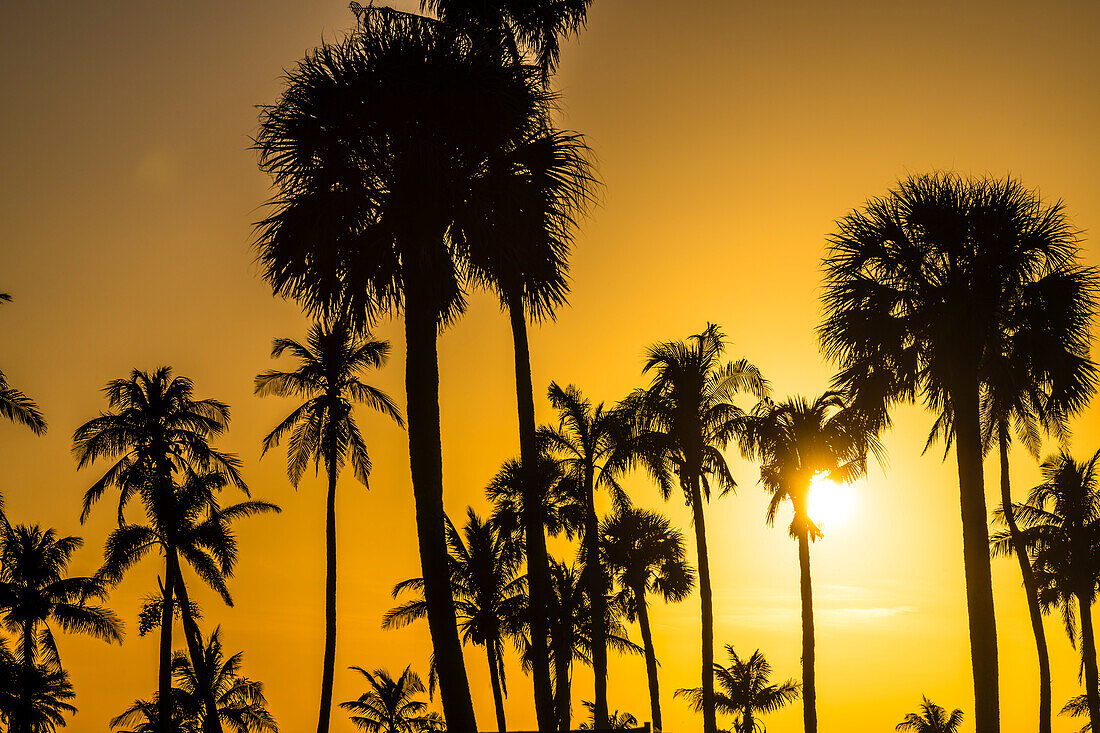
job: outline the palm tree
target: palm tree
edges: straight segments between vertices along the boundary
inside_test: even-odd
[[[841,220],[825,260],[825,318],[819,330],[823,352],[841,368],[834,385],[853,396],[873,427],[886,427],[893,404],[920,399],[937,414],[949,413],[959,472],[965,569],[976,706],[976,728],[984,733],[999,730],[998,674],[982,458],[980,395],[988,374],[983,370],[1003,343],[1005,316],[1037,290],[1062,295],[1048,300],[1061,314],[1040,307],[1028,320],[1059,325],[1059,331],[1043,335],[1045,343],[1058,343],[1060,351],[1087,357],[1088,328],[1096,297],[1096,273],[1079,265],[1078,235],[1068,221],[1061,203],[1047,204],[1015,179],[969,179],[949,173],[937,173],[904,180],[884,198],[874,199]]]
[[[111,719],[110,726],[112,730],[118,729],[116,733],[157,733],[165,729],[160,723],[160,712],[159,695],[155,694],[149,699],[138,699],[119,715]],[[201,708],[192,707],[197,702],[193,699],[185,700],[183,691],[173,686],[170,701],[171,717],[169,722],[170,730],[180,733],[201,733],[200,716]]]
[[[98,576],[111,584],[118,584],[130,569],[151,552],[159,551],[165,557],[165,573],[160,610],[162,664],[164,646],[170,649],[172,620],[177,608],[182,620],[189,654],[198,673],[198,683],[203,705],[203,730],[221,730],[221,718],[216,713],[218,706],[214,681],[206,676],[208,665],[204,664],[203,644],[181,569],[181,559],[191,566],[200,579],[219,594],[227,605],[233,606],[226,580],[233,574],[237,558],[237,542],[231,527],[233,521],[258,514],[281,511],[275,504],[252,500],[221,507],[216,496],[231,480],[222,472],[212,472],[204,474],[192,474],[183,485],[147,508],[149,524],[127,523],[110,532],[105,544],[103,565]],[[170,685],[167,693],[158,690],[156,699],[161,706],[156,720],[169,722],[172,718],[172,694]]]
[[[559,414],[558,426],[542,429],[540,436],[550,454],[559,462],[566,482],[572,486],[567,491],[576,497],[583,511],[582,544],[588,597],[591,605],[593,636],[592,660],[595,683],[594,714],[597,728],[608,727],[607,696],[607,633],[604,622],[607,615],[608,580],[601,560],[599,520],[595,509],[595,492],[598,487],[609,488],[617,506],[625,506],[629,501],[610,473],[604,469],[617,444],[626,438],[622,419],[615,411],[606,409],[602,403],[593,407],[573,384],[563,388],[553,381],[548,390],[550,403]]]
[[[42,665],[26,666],[8,655],[4,663],[7,670],[6,678],[0,688],[0,716],[7,725],[7,730],[20,733],[52,733],[59,727],[66,727],[65,715],[74,715],[78,710],[70,703],[76,697],[67,671]]]
[[[122,625],[114,611],[88,602],[106,599],[108,589],[101,579],[88,577],[67,577],[66,572],[74,553],[83,543],[79,537],[58,537],[55,529],[42,530],[38,525],[5,527],[0,538],[0,615],[6,628],[19,638],[19,655],[25,678],[30,679],[39,663],[40,651],[45,655],[40,664],[46,669],[62,670],[51,622],[66,632],[87,634],[106,641],[122,643]]]
[[[846,407],[843,397],[838,392],[826,392],[811,402],[803,397],[792,397],[779,404],[763,400],[746,420],[740,439],[743,451],[761,462],[760,482],[771,495],[766,517],[769,526],[773,525],[781,504],[788,499],[793,507],[793,518],[789,528],[790,536],[798,541],[803,645],[802,649],[804,726],[807,733],[817,731],[815,668],[815,636],[809,551],[809,544],[823,535],[809,514],[809,495],[813,477],[822,475],[844,482],[855,480],[866,471],[867,450],[882,452],[874,434],[867,431],[861,416]]]
[[[916,733],[957,733],[962,724],[963,712],[959,709],[953,710],[950,714],[943,708],[930,701],[927,697],[923,697],[920,713],[908,713],[903,721],[896,726],[896,731],[912,731]]]
[[[490,674],[499,733],[506,733],[507,729],[503,701],[506,692],[503,659],[505,637],[519,636],[526,613],[525,578],[519,574],[522,559],[519,549],[495,523],[484,521],[470,507],[461,534],[448,519],[447,524],[449,546],[452,565],[451,582],[463,642],[484,646]],[[417,592],[419,596],[399,605],[385,614],[382,628],[399,628],[426,617],[427,610],[423,595],[423,581],[419,577],[396,584],[393,593],[395,599],[405,592]]]
[[[1071,642],[1076,646],[1078,612],[1080,616],[1080,645],[1090,723],[1095,729],[1100,720],[1100,682],[1097,671],[1096,649],[1091,610],[1100,577],[1100,478],[1097,471],[1100,450],[1085,462],[1077,462],[1066,452],[1046,459],[1041,467],[1044,482],[1033,488],[1026,503],[1014,505],[1012,509],[1021,528],[1015,540],[1010,532],[998,532],[992,539],[993,554],[1009,554],[1017,542],[1029,552],[1039,585],[1039,601],[1043,610],[1059,607]]]
[[[381,368],[388,356],[390,343],[354,333],[346,321],[313,324],[305,344],[289,339],[275,339],[271,357],[276,358],[288,351],[298,360],[293,372],[269,370],[255,377],[255,391],[257,395],[305,398],[305,402],[293,410],[263,441],[263,455],[289,434],[288,475],[296,489],[310,461],[317,468],[323,461],[328,481],[326,536],[326,627],[318,731],[327,731],[331,708],[336,646],[336,487],[340,470],[349,459],[357,479],[367,487],[371,464],[365,442],[352,414],[353,404],[363,404],[388,416],[400,425],[404,424],[397,407],[384,392],[361,381],[362,372],[370,368]]]
[[[380,315],[403,310],[406,335],[406,391],[412,477],[429,624],[438,665],[445,716],[450,727],[463,730],[476,728],[447,579],[439,418],[437,336],[441,328],[457,318],[464,307],[464,276],[471,258],[456,223],[478,219],[468,209],[486,202],[471,194],[484,177],[545,127],[552,97],[539,81],[539,69],[509,61],[505,49],[467,36],[438,22],[383,8],[364,8],[359,17],[359,31],[338,44],[326,44],[308,55],[288,77],[287,88],[277,104],[264,108],[257,143],[262,168],[271,173],[280,191],[273,200],[274,212],[259,225],[259,258],[275,293],[295,297],[313,314],[346,313],[357,327]]]
[[[220,628],[215,628],[203,646],[202,663],[206,668],[204,677],[211,680],[216,701],[218,714],[224,724],[237,733],[278,733],[278,727],[267,706],[262,683],[244,677],[240,674],[244,652],[238,652],[225,660],[220,637]],[[176,684],[175,689],[179,690],[183,708],[196,711],[200,717],[199,728],[205,715],[202,703],[199,679],[190,659],[182,653],[176,653],[173,663],[173,674]]]
[[[624,606],[627,620],[638,621],[643,642],[651,707],[651,719],[655,729],[663,730],[656,660],[649,618],[647,593],[657,594],[667,602],[679,602],[687,598],[694,586],[694,569],[685,561],[685,543],[681,532],[671,527],[669,519],[655,512],[633,508],[623,508],[601,524],[601,544],[605,566],[619,589],[618,602]]]
[[[606,725],[600,726],[596,724],[595,702],[586,700],[581,703],[589,713],[589,718],[578,726],[580,730],[632,730],[638,727],[637,717],[627,712],[609,711]]]
[[[737,486],[721,449],[736,435],[745,413],[730,401],[741,391],[763,400],[771,389],[756,367],[743,359],[723,364],[721,359],[725,346],[724,336],[717,326],[709,323],[705,330],[682,341],[660,343],[650,347],[642,374],[655,372],[650,387],[630,394],[620,407],[635,420],[635,435],[623,444],[611,460],[616,467],[641,464],[657,482],[662,496],[668,501],[677,482],[692,513],[696,542],[701,613],[702,659],[702,690],[704,733],[717,733],[713,683],[713,610],[703,502],[710,499],[713,484],[722,496]]]
[[[350,719],[359,729],[372,733],[416,733],[430,728],[433,722],[427,710],[427,703],[415,696],[426,691],[423,682],[408,666],[396,680],[384,668],[369,672],[359,667],[350,667],[362,674],[369,685],[368,690],[355,700],[341,703],[339,707],[351,713]]]
[[[0,415],[14,422],[26,426],[36,435],[43,435],[46,431],[47,427],[44,417],[35,403],[23,393],[8,384],[2,371],[0,371]],[[11,302],[11,296],[6,293],[0,293],[0,302]]]
[[[1072,698],[1065,704],[1059,714],[1074,717],[1089,717],[1089,708],[1087,695],[1082,694]],[[1080,730],[1080,733],[1086,733],[1092,730],[1091,722],[1086,722]]]
[[[721,691],[716,694],[716,708],[724,714],[732,716],[734,733],[763,733],[766,729],[758,716],[776,711],[797,699],[801,687],[793,678],[774,685],[770,683],[772,668],[759,648],[747,659],[741,659],[732,646],[727,644],[726,650],[730,660],[729,667],[714,664],[714,674]],[[678,689],[674,696],[688,698],[694,710],[700,712],[703,704],[701,688]]]

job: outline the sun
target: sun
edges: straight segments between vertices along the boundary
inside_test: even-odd
[[[854,513],[856,500],[852,485],[848,483],[841,483],[831,480],[827,471],[820,471],[811,478],[808,508],[811,519],[823,529],[845,525]]]

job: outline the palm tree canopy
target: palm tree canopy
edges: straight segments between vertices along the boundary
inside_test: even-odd
[[[756,649],[747,659],[742,659],[730,644],[725,647],[730,663],[727,667],[714,663],[714,674],[719,690],[715,695],[716,711],[733,717],[735,730],[739,733],[754,733],[755,728],[748,727],[759,725],[762,731],[764,726],[755,716],[777,711],[798,698],[801,685],[792,679],[779,683],[770,683],[772,668],[761,651]],[[702,688],[682,688],[675,691],[674,696],[687,698],[693,709],[699,713],[703,708],[703,697]]]
[[[636,617],[642,593],[655,592],[669,602],[683,601],[694,587],[695,571],[686,560],[685,544],[682,533],[672,527],[668,519],[657,512],[635,508],[626,508],[604,520],[601,527],[601,541],[605,566],[625,595],[627,616],[631,621]]]
[[[1013,513],[1020,526],[1020,540],[1030,553],[1039,586],[1039,601],[1044,610],[1057,607],[1061,610],[1065,627],[1072,642],[1076,637],[1076,611],[1079,596],[1091,603],[1096,596],[1097,583],[1100,578],[1100,478],[1098,474],[1099,451],[1086,461],[1080,462],[1065,452],[1049,457],[1041,466],[1042,483],[1032,489],[1027,502],[1013,505]],[[1002,530],[990,538],[993,554],[1009,554],[1013,549],[1011,533]],[[998,509],[997,518],[1004,521]]]
[[[613,730],[629,730],[638,727],[638,722],[635,716],[627,712],[620,712],[616,710],[608,712],[608,729]],[[595,704],[591,701],[585,700],[581,703],[588,712],[588,720],[580,723],[579,729],[584,730],[591,730],[596,728],[595,717]]]
[[[420,677],[408,667],[395,680],[386,669],[376,669],[372,673],[359,667],[350,667],[363,675],[369,687],[357,700],[340,703],[340,707],[350,713],[352,722],[360,729],[372,733],[414,733],[424,729],[430,722],[427,704],[416,696],[426,690]]]
[[[43,435],[46,431],[47,425],[43,415],[33,400],[17,389],[9,385],[2,371],[0,371],[0,416],[27,427],[36,435]],[[0,302],[8,302],[12,300],[10,295],[6,293],[0,293]]]
[[[1089,329],[1097,297],[1097,272],[1079,264],[1078,232],[1070,225],[1061,202],[1047,204],[1015,179],[965,178],[952,173],[935,173],[902,180],[886,197],[873,199],[840,221],[825,260],[825,318],[818,331],[824,353],[841,367],[835,382],[879,427],[889,424],[889,405],[921,399],[937,415],[951,414],[947,391],[961,380],[987,380],[1004,350],[1006,329],[1019,337],[1012,346],[1034,361],[1033,377],[1049,387],[1061,405],[1079,407],[1095,389],[1096,371],[1088,360]]]
[[[1060,712],[1060,715],[1075,717],[1088,717],[1089,713],[1089,709],[1087,695],[1082,694],[1069,699]],[[1086,721],[1082,728],[1080,729],[1080,733],[1087,733],[1093,729],[1090,721]]]
[[[315,314],[347,313],[358,327],[401,306],[408,273],[416,273],[417,289],[444,322],[463,311],[465,281],[473,241],[461,235],[458,222],[480,220],[469,209],[486,205],[475,195],[479,184],[494,171],[500,160],[515,159],[516,151],[544,131],[553,96],[538,82],[539,70],[532,66],[507,62],[505,49],[479,36],[477,40],[437,21],[384,8],[368,7],[359,14],[359,29],[338,43],[319,46],[287,74],[287,87],[277,104],[263,108],[256,145],[262,169],[270,173],[278,189],[271,214],[258,224],[257,244],[264,275],[278,294],[293,297]]]
[[[38,665],[28,667],[17,663],[9,654],[0,661],[6,670],[4,684],[0,686],[0,709],[9,730],[26,731],[30,733],[54,733],[57,728],[66,726],[66,715],[75,715],[78,709],[72,705],[75,694],[67,671]]]
[[[289,434],[288,475],[296,487],[311,460],[316,471],[322,460],[339,470],[349,458],[357,479],[367,486],[371,465],[365,442],[352,414],[353,404],[362,404],[391,418],[400,425],[404,425],[399,408],[385,392],[361,381],[362,374],[368,369],[377,369],[385,364],[390,350],[389,342],[372,339],[369,333],[359,335],[343,319],[328,323],[314,323],[305,343],[287,339],[276,339],[272,351],[273,359],[289,352],[298,361],[295,370],[289,372],[269,370],[255,377],[255,393],[261,396],[298,397],[307,400],[288,415],[263,441],[263,453],[278,445]]]
[[[908,713],[904,720],[896,726],[896,731],[912,731],[916,733],[956,733],[962,725],[963,713],[960,709],[953,710],[950,714],[943,708],[930,701],[927,697],[923,697],[920,713]]]
[[[534,477],[536,494],[542,504],[540,512],[547,533],[553,537],[564,532],[570,539],[583,523],[582,508],[570,482],[566,481],[562,463],[547,453],[548,444],[540,440],[538,469]],[[486,496],[494,508],[491,521],[503,531],[511,536],[516,544],[521,544],[524,533],[524,521],[525,501],[528,489],[523,484],[525,477],[520,459],[508,459],[486,487]]]

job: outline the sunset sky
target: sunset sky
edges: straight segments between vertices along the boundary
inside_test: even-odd
[[[817,352],[821,258],[835,220],[908,174],[948,168],[964,174],[1015,175],[1050,199],[1063,198],[1073,222],[1086,232],[1085,259],[1100,266],[1100,250],[1086,238],[1100,229],[1100,3],[1081,2],[792,2],[594,0],[586,32],[563,48],[561,125],[585,134],[596,152],[605,190],[575,242],[570,307],[531,333],[537,417],[551,420],[544,389],[551,380],[575,384],[595,401],[614,402],[640,384],[643,349],[720,323],[731,342],[729,357],[748,357],[770,379],[777,395],[821,393],[833,372]],[[219,623],[227,650],[245,650],[245,674],[261,681],[282,731],[308,731],[315,721],[323,639],[324,484],[310,475],[297,492],[288,485],[282,450],[260,459],[260,440],[294,403],[252,396],[252,376],[268,367],[271,338],[303,336],[309,323],[295,303],[274,299],[253,261],[252,228],[272,190],[250,147],[259,105],[276,101],[283,71],[323,39],[338,39],[354,22],[344,0],[42,2],[4,2],[0,22],[0,161],[0,288],[15,298],[0,307],[1,367],[11,383],[37,400],[50,424],[46,438],[0,422],[0,486],[11,521],[48,525],[87,539],[73,570],[94,573],[115,516],[110,498],[80,527],[80,497],[104,469],[77,472],[69,450],[73,429],[107,406],[100,389],[112,378],[166,364],[194,379],[198,396],[221,398],[233,407],[232,428],[218,446],[240,453],[253,494],[280,504],[284,512],[242,522],[233,608],[196,589],[208,625]],[[921,407],[901,408],[885,441],[889,462],[852,488],[851,515],[830,525],[812,551],[817,621],[818,709],[822,732],[889,730],[926,695],[973,718],[957,478],[953,455],[944,463],[942,446],[920,455],[932,420]],[[363,689],[348,665],[427,671],[427,625],[381,631],[394,582],[419,575],[406,434],[365,411],[361,416],[374,464],[370,491],[343,477],[339,497],[339,633],[335,701],[354,699]],[[757,469],[729,453],[739,492],[711,504],[707,512],[718,646],[764,650],[780,679],[800,676],[797,548],[782,522],[769,529]],[[465,317],[440,339],[445,502],[450,515],[489,511],[482,490],[502,461],[518,452],[510,332],[494,296],[476,294]],[[123,646],[59,634],[59,647],[78,694],[71,731],[105,731],[108,719],[156,689],[157,638],[136,636],[141,599],[155,590],[159,564],[151,558],[114,591],[109,603],[128,624]],[[1037,698],[1034,647],[1015,561],[994,560],[1004,732],[1033,729]],[[701,727],[675,688],[699,685],[698,597],[652,608],[666,729],[675,733]],[[609,706],[649,719],[643,658],[611,656]],[[1076,656],[1057,616],[1048,618],[1055,710],[1078,692]],[[403,403],[403,336],[398,322],[385,321],[375,331],[396,346],[389,366],[368,378]],[[510,728],[534,727],[530,685],[512,654],[508,669]],[[479,723],[492,725],[492,701],[483,649],[467,647],[466,660]],[[679,498],[665,505],[652,484],[639,474],[627,481],[635,502],[666,512],[690,539],[689,513]],[[1073,452],[1081,459],[1100,448],[1100,400],[1074,422]],[[1012,457],[1014,493],[1021,501],[1039,474],[1033,460],[1019,450]],[[772,733],[801,730],[800,704],[766,719]],[[591,675],[579,668],[574,681],[574,717],[591,694]],[[986,463],[990,505],[997,501],[995,460]],[[354,730],[342,711],[335,710],[333,732]],[[1054,731],[1078,730],[1081,723],[1056,717]]]

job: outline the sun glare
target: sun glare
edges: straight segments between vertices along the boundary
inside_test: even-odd
[[[830,478],[828,472],[823,471],[814,475],[811,480],[808,507],[809,513],[814,522],[824,530],[846,524],[855,510],[855,495],[851,484],[836,482]]]

